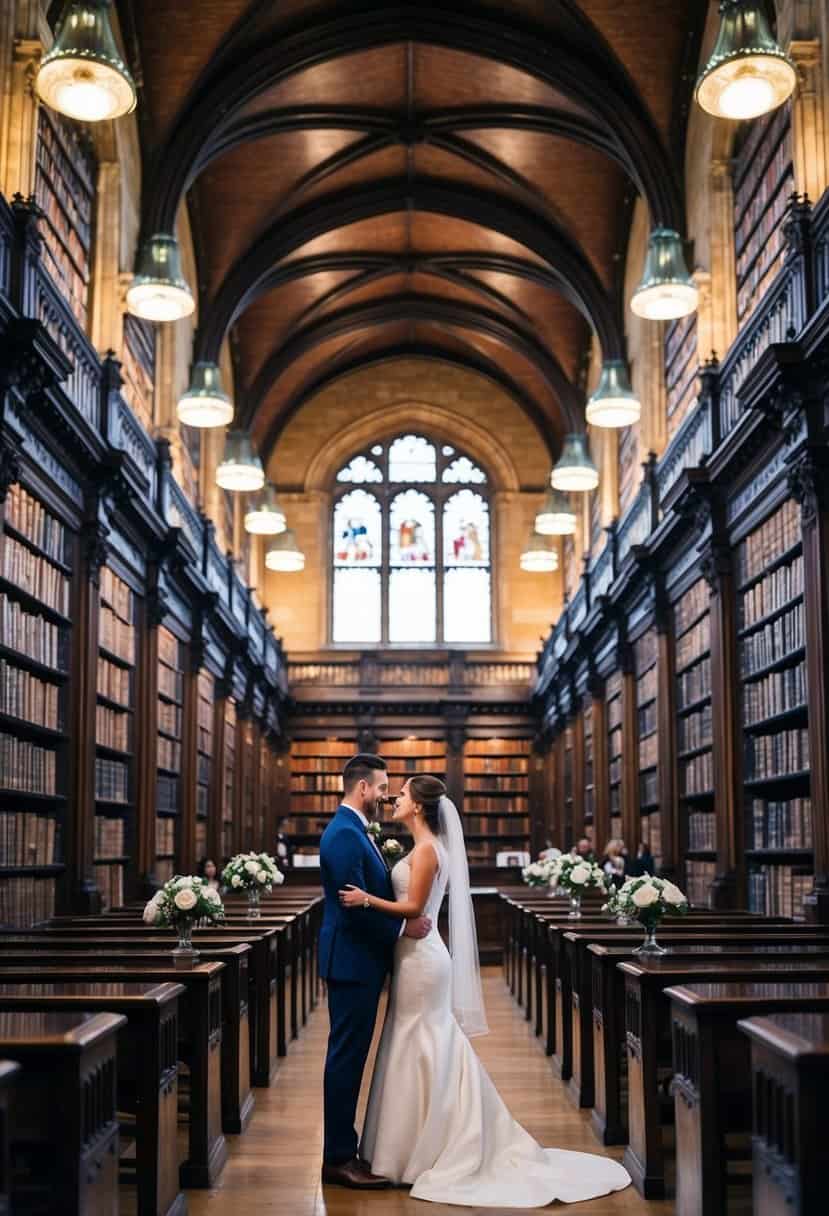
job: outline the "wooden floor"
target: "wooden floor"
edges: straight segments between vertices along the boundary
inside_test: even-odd
[[[407,1190],[397,1189],[369,1195],[339,1188],[321,1188],[320,1176],[322,1133],[322,1075],[328,1023],[324,1002],[313,1015],[298,1042],[294,1043],[271,1090],[256,1090],[257,1110],[244,1137],[229,1137],[229,1159],[217,1189],[187,1192],[189,1216],[218,1216],[220,1209],[232,1216],[263,1216],[382,1216],[409,1213],[457,1213],[474,1210],[410,1200]],[[577,1112],[550,1071],[550,1065],[508,993],[499,968],[487,968],[484,977],[490,1034],[473,1042],[511,1111],[541,1144],[621,1157],[621,1151],[602,1149],[591,1132],[586,1114]],[[621,1193],[572,1206],[572,1210],[592,1216],[643,1215],[667,1216],[674,1211],[673,1203],[645,1202],[631,1186]],[[382,1007],[374,1047],[382,1022]]]

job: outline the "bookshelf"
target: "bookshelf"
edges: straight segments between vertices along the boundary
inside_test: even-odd
[[[584,835],[589,839],[595,851],[597,845],[594,828],[595,804],[595,782],[593,737],[594,721],[592,696],[586,702],[582,711],[583,720],[584,804]]]
[[[153,324],[127,313],[123,319],[124,332],[121,373],[123,382],[122,395],[140,422],[148,431],[152,431],[154,420],[155,330]]]
[[[619,433],[618,446],[618,466],[619,508],[621,513],[630,504],[638,491],[640,478],[639,443],[639,423],[622,429]]]
[[[716,822],[713,786],[711,645],[710,628],[710,590],[704,579],[698,577],[673,604],[673,617],[675,648],[675,697],[678,785],[680,804],[680,837],[686,862],[686,882],[691,902],[708,905],[710,885],[716,875]]]
[[[698,359],[697,312],[666,326],[665,343],[665,368],[667,421],[668,439],[672,438],[695,403],[698,391]]]
[[[72,630],[70,613],[73,537],[59,519],[32,493],[19,483],[9,488],[3,518],[0,587],[0,924],[24,927],[55,913],[58,882],[64,872],[63,855],[68,789],[68,743],[67,730],[69,663]]]
[[[256,800],[256,777],[255,764],[258,765],[258,757],[254,735],[254,726],[250,719],[239,719],[238,752],[241,774],[241,812],[240,821],[242,833],[240,849],[246,851],[254,849],[256,842],[254,837]]]
[[[466,739],[463,753],[464,775],[463,822],[470,865],[496,866],[498,853],[524,853],[530,851],[529,784],[530,743],[525,738]]]
[[[136,599],[131,587],[106,564],[100,571],[98,649],[96,688],[95,839],[94,857],[96,882],[102,898],[104,910],[124,903],[126,869],[135,850],[134,756],[137,646]]]
[[[181,770],[183,683],[185,662],[184,645],[167,627],[160,626],[158,632],[158,661],[156,767],[156,879],[163,883],[175,873],[177,849],[177,826],[181,805]]]
[[[622,672],[618,671],[610,675],[606,683],[606,702],[608,749],[608,790],[610,833],[610,838],[622,838],[622,797],[623,733]],[[604,850],[606,842],[596,841],[598,850]]]
[[[738,323],[744,325],[769,287],[786,256],[782,222],[789,199],[795,188],[792,148],[791,105],[786,104],[767,117],[743,126],[738,133],[733,161],[734,225]]]
[[[576,843],[573,839],[574,809],[574,729],[572,723],[568,723],[563,733],[562,762],[562,832],[563,848],[571,847]]]
[[[658,646],[656,629],[652,625],[633,643],[633,653],[637,718],[637,746],[639,817],[640,835],[650,846],[657,865],[661,865],[661,839],[658,792]],[[632,854],[638,841],[626,842]]]
[[[775,915],[803,916],[803,898],[812,888],[813,867],[804,606],[804,571],[799,507],[788,499],[774,513],[745,537],[738,549],[738,623],[741,721],[743,736],[743,768],[749,908]]]
[[[197,729],[195,853],[198,864],[208,856],[211,772],[214,752],[214,715],[215,679],[211,672],[201,669],[197,678]]]
[[[347,760],[358,750],[354,739],[312,738],[292,741],[290,762],[291,766],[289,812],[283,826],[283,832],[291,841],[295,865],[304,863],[295,861],[297,857],[313,857],[319,853],[319,842],[322,834],[342,799],[342,769]]]
[[[41,104],[37,109],[38,130],[35,179],[35,199],[45,216],[40,228],[43,239],[44,268],[70,307],[82,331],[87,329],[88,305],[97,167],[97,161],[91,139],[83,127]]]
[[[222,858],[228,858],[235,853],[234,828],[236,800],[236,767],[237,763],[236,746],[236,724],[237,720],[235,699],[227,696],[224,703],[223,730],[223,780],[224,784],[222,801],[221,846]]]

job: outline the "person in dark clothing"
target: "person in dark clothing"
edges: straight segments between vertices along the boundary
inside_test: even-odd
[[[626,868],[628,877],[639,877],[645,874],[654,875],[656,863],[648,845],[646,842],[640,842],[637,849],[637,854],[635,859],[630,860]]]

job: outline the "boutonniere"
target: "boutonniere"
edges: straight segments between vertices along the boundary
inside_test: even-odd
[[[377,843],[378,843],[382,835],[383,828],[381,823],[377,821],[373,821],[368,824],[366,828],[367,834]]]
[[[382,853],[390,870],[396,862],[401,859],[404,854],[404,849],[401,843],[395,839],[389,839],[382,844]]]

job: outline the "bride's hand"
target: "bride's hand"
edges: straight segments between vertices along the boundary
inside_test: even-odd
[[[345,907],[363,907],[366,897],[365,892],[359,888],[354,886],[350,886],[343,890],[340,890],[339,897],[341,905]]]

